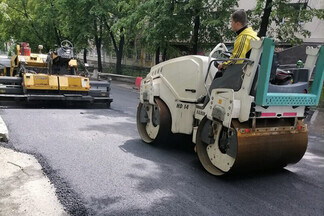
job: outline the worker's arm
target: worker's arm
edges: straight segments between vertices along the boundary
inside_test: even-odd
[[[230,59],[237,58],[245,58],[246,52],[247,52],[248,44],[247,36],[245,35],[239,35],[235,41],[234,43],[234,47],[232,55],[230,58]],[[234,61],[228,60],[230,61],[227,61],[222,64],[222,68],[225,68],[229,66],[230,65],[238,63],[242,63],[244,61]]]

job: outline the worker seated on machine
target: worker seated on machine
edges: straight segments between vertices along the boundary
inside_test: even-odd
[[[233,31],[236,32],[237,36],[234,43],[234,47],[232,55],[231,54],[230,59],[246,58],[250,58],[251,49],[250,42],[253,38],[253,40],[260,40],[256,32],[252,28],[247,26],[247,16],[245,10],[236,10],[231,16],[231,26]],[[244,60],[229,60],[219,65],[215,60],[215,66],[219,69],[214,78],[214,79],[209,88],[209,92],[211,93],[212,89],[219,88],[230,88],[237,92],[241,87],[242,81],[241,77],[242,71],[242,64]],[[204,99],[204,106],[208,103],[209,99],[208,94]],[[225,75],[223,74],[226,69]]]
[[[236,32],[237,36],[234,43],[234,47],[232,55],[229,59],[240,58],[249,58],[251,51],[250,41],[253,39],[254,40],[260,40],[260,38],[258,37],[256,32],[250,27],[248,27],[247,22],[247,17],[246,12],[242,9],[234,12],[231,16],[231,27],[234,32]],[[236,64],[242,64],[243,60],[238,61],[232,60],[230,60],[217,65],[217,67],[219,71],[216,75],[215,78],[221,77],[223,73],[223,72],[229,65]]]

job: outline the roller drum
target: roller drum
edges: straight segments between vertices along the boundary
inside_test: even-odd
[[[261,133],[243,134],[238,132],[237,136],[238,140],[238,149],[236,159],[234,164],[231,170],[234,171],[242,172],[250,170],[258,170],[269,169],[273,168],[284,167],[289,164],[297,163],[303,156],[307,148],[308,137],[307,134],[307,128],[303,131],[299,132],[295,130],[279,134],[269,134]]]
[[[232,123],[233,128],[231,138],[225,141],[221,134],[226,130],[226,135],[228,130],[224,128],[220,122],[213,122],[205,117],[201,122],[198,128],[196,141],[198,158],[205,169],[210,173],[214,175],[222,175],[226,173],[236,173],[285,167],[288,164],[296,163],[302,158],[306,151],[308,139],[307,126],[300,120],[297,126],[277,126],[258,128],[246,131],[246,124],[240,124],[236,119]]]
[[[168,108],[164,102],[160,98],[155,98],[155,105],[149,104],[145,104],[139,103],[137,110],[137,127],[139,134],[144,142],[152,144],[162,143],[166,141],[170,137],[171,133],[171,117],[170,112]]]

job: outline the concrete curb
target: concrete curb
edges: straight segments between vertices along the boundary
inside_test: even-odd
[[[124,82],[131,83],[135,85],[136,77],[123,75],[107,73],[99,73],[99,77],[105,78],[109,78],[113,80]]]
[[[0,141],[7,142],[8,142],[9,138],[8,130],[6,125],[0,115]]]

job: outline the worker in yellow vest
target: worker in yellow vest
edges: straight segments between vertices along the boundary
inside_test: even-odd
[[[236,32],[237,36],[234,43],[234,47],[231,58],[229,59],[236,58],[249,58],[251,50],[250,42],[252,39],[255,40],[260,40],[260,38],[258,37],[256,32],[250,27],[248,27],[247,18],[246,12],[242,9],[234,12],[231,17],[231,24],[232,30]],[[239,64],[244,62],[242,61],[238,61],[230,60],[218,65],[218,70],[225,69],[230,65],[233,64]]]

